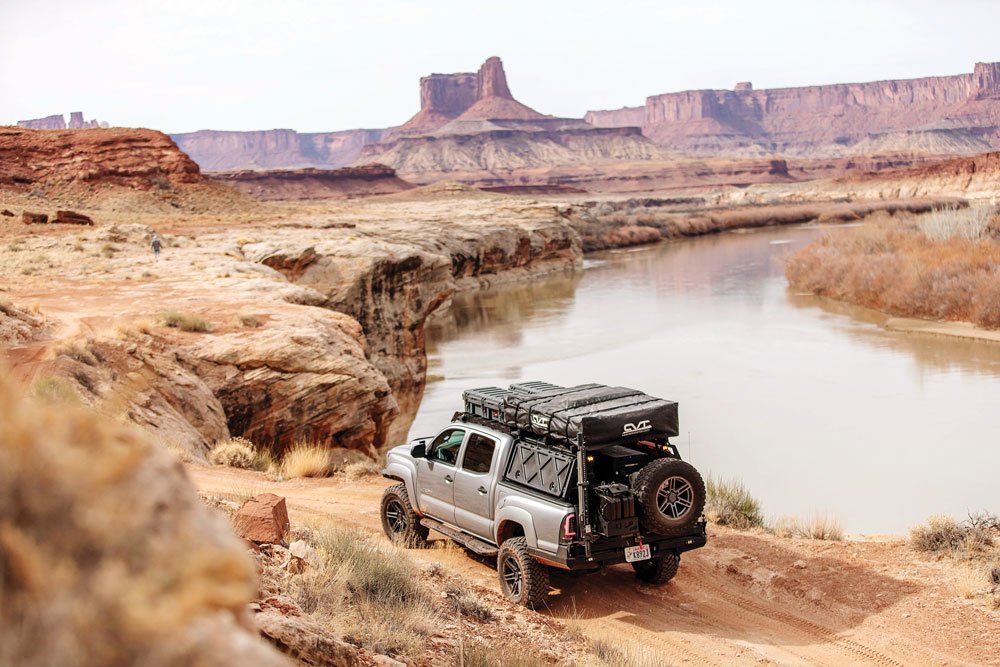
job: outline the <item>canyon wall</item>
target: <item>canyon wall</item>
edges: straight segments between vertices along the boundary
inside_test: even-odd
[[[387,130],[364,129],[319,133],[300,133],[290,129],[274,129],[257,131],[228,131],[206,130],[170,135],[177,145],[206,171],[226,171],[248,169],[310,168],[340,168],[351,164],[356,160],[365,146],[377,142]]]
[[[614,127],[640,124],[645,135],[657,143],[682,152],[715,153],[744,149],[800,155],[839,155],[862,146],[863,150],[854,153],[892,152],[888,149],[974,153],[1000,146],[1000,63],[978,63],[971,74],[900,80],[756,90],[746,81],[732,90],[696,90],[650,96],[642,108],[625,108],[617,110],[588,112],[586,119],[595,126]],[[930,133],[931,140],[919,140],[916,135]]]

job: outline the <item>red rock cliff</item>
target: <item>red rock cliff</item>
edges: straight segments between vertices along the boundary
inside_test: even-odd
[[[645,134],[658,143],[681,149],[702,148],[713,150],[758,144],[776,151],[817,149],[827,146],[848,146],[874,136],[913,132],[940,132],[954,142],[966,141],[972,151],[1000,143],[1000,63],[979,63],[972,74],[902,80],[755,90],[746,81],[734,90],[698,90],[650,96],[642,110],[641,125]],[[637,107],[618,110],[589,112],[587,121],[599,126],[633,126],[639,120]]]

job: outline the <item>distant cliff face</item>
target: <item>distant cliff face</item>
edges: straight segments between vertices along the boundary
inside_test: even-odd
[[[70,122],[67,124],[63,115],[59,114],[37,119],[17,121],[17,126],[26,129],[44,129],[48,130],[79,129],[108,128],[110,124],[94,119],[88,121],[84,119],[83,112],[76,111],[70,113]]]
[[[171,135],[176,144],[206,171],[225,171],[245,169],[306,168],[338,168],[350,164],[356,160],[364,147],[379,140],[386,130],[353,130],[324,133],[299,133],[289,128],[248,132],[207,130]]]
[[[937,144],[946,152],[977,152],[1000,145],[1000,63],[978,63],[972,74],[904,80],[756,90],[746,81],[731,90],[698,90],[650,96],[643,107],[588,112],[586,119],[594,125],[611,128],[640,124],[645,135],[662,145],[684,151],[717,153],[754,147],[762,151],[793,154],[840,153],[860,143],[869,153],[881,140],[887,149],[925,148],[932,151]],[[938,134],[937,141],[914,142],[915,133]]]

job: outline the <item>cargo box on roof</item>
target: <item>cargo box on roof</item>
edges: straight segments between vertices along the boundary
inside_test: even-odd
[[[659,399],[633,389],[592,384],[552,389],[532,394],[512,393],[504,399],[504,420],[508,426],[558,442],[573,443],[580,437],[589,448],[613,445],[626,440],[648,439],[659,440],[679,435],[678,411],[676,402]]]

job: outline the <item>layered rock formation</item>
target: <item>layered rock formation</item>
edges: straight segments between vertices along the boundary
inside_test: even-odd
[[[408,190],[414,186],[398,177],[394,169],[381,164],[369,164],[356,167],[348,167],[332,170],[312,169],[222,172],[212,174],[211,178],[261,200],[297,200],[343,198],[388,194]]]
[[[114,185],[147,190],[157,184],[179,185],[201,183],[202,178],[198,165],[186,155],[164,134],[153,130],[135,129],[105,129],[45,131],[6,127],[0,129],[0,188],[22,190],[63,186],[89,187],[105,185]]]
[[[420,133],[433,131],[459,116],[476,102],[478,93],[478,79],[476,73],[458,73],[454,74],[433,74],[420,78],[420,110],[400,127],[393,130],[393,135]]]
[[[319,168],[335,169],[349,165],[357,159],[364,147],[380,140],[386,130],[363,129],[318,133],[299,133],[289,128],[248,132],[205,130],[189,133],[172,134],[171,138],[206,171],[222,171],[256,169]]]
[[[699,90],[650,96],[643,107],[588,112],[586,119],[597,127],[642,126],[644,134],[657,143],[686,153],[761,153],[819,157],[896,152],[912,150],[933,154],[974,153],[1000,147],[1000,63],[978,63],[971,74],[916,79],[756,90],[746,81],[732,90]]]
[[[67,124],[63,115],[59,114],[37,119],[17,121],[17,126],[26,129],[36,129],[53,130],[107,128],[109,127],[109,123],[93,119],[88,121],[84,119],[83,112],[76,111],[70,113],[70,122]]]

